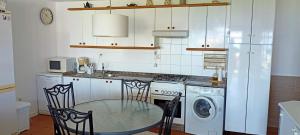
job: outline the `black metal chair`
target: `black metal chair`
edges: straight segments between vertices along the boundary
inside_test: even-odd
[[[58,109],[59,108],[69,108],[75,106],[75,100],[74,93],[73,84],[72,82],[69,84],[60,84],[56,85],[51,88],[44,88],[44,92],[45,92],[48,103],[48,105],[52,105],[50,106]]]
[[[63,85],[65,84],[60,84],[56,85],[51,88],[44,88],[44,90],[48,104],[49,105],[52,107],[57,109],[62,108],[69,108],[75,106],[75,100],[73,87],[73,83],[72,82],[69,84]],[[58,126],[55,120],[53,119],[54,129],[54,131],[55,135],[59,135],[58,130]],[[53,115],[49,109],[50,114],[52,117],[53,118]]]
[[[73,109],[69,108],[64,108],[58,109],[54,108],[49,105],[48,104],[49,111],[50,109],[51,114],[53,114],[54,119],[58,126],[57,131],[57,135],[74,135],[72,134],[79,135],[94,135],[93,122],[92,111],[88,111],[87,113],[77,111]],[[89,127],[89,129],[87,132],[86,128]],[[71,123],[72,127],[70,125]],[[88,121],[88,126],[87,124]]]
[[[128,100],[132,100],[143,101],[147,102],[148,100],[149,93],[150,89],[150,86],[151,82],[150,81],[132,80],[122,80],[122,99],[128,98],[126,99]]]
[[[178,105],[179,104],[182,93],[179,93],[179,95],[175,97],[172,101],[167,102],[164,108],[164,112],[162,118],[158,135],[171,135],[172,128],[173,122],[176,112]],[[145,132],[136,134],[134,135],[157,135],[156,133],[150,132],[149,131]]]

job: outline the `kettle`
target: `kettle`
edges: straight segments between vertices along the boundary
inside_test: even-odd
[[[94,5],[88,2],[85,3],[83,3],[85,9],[86,8],[92,8],[92,5]]]

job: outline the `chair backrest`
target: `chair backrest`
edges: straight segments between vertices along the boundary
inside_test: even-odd
[[[48,105],[57,109],[60,108],[69,108],[75,106],[75,100],[73,87],[73,83],[72,82],[69,84],[60,84],[56,85],[51,88],[44,88],[44,90],[48,103]]]
[[[160,126],[159,135],[171,135],[173,121],[175,116],[178,105],[179,104],[182,93],[179,93],[179,95],[175,97],[172,101],[167,102],[164,108],[164,112],[162,118],[162,122]]]
[[[57,134],[60,135],[74,135],[72,134],[79,135],[85,135],[89,134],[90,135],[94,135],[93,122],[92,111],[88,111],[87,113],[77,111],[73,109],[69,108],[64,108],[58,109],[54,108],[49,105],[48,106],[49,109],[53,115],[54,119],[58,126],[57,128],[58,132]],[[89,127],[89,129],[87,132],[86,128]],[[88,126],[87,124],[88,121]]]
[[[132,80],[123,80],[122,83],[122,99],[128,98],[126,99],[128,100],[132,100],[143,101],[147,102],[149,94],[150,88],[151,81],[150,83],[150,81]]]

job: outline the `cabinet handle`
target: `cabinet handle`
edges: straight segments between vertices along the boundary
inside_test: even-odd
[[[116,42],[115,45],[118,45]]]
[[[79,44],[82,45],[81,41]]]
[[[112,81],[109,82],[112,83]]]
[[[202,47],[205,47],[205,45],[202,45]]]
[[[210,47],[210,45],[207,45],[207,47]]]
[[[83,42],[83,46],[84,45],[87,43]]]
[[[175,29],[175,27],[172,27],[172,29]]]
[[[108,81],[105,82],[108,83]]]
[[[151,46],[154,46],[154,44],[151,44]]]
[[[73,81],[75,81],[75,78],[73,78]]]
[[[167,29],[170,29],[170,27],[167,27]]]
[[[111,45],[114,45],[112,42]]]
[[[79,81],[79,79],[75,79],[78,81]]]

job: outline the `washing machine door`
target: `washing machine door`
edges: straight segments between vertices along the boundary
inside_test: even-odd
[[[193,110],[196,115],[197,115],[199,119],[204,120],[211,120],[215,117],[216,113],[216,107],[214,103],[211,98],[203,96],[199,96],[201,97],[197,97],[195,101],[194,100]]]

